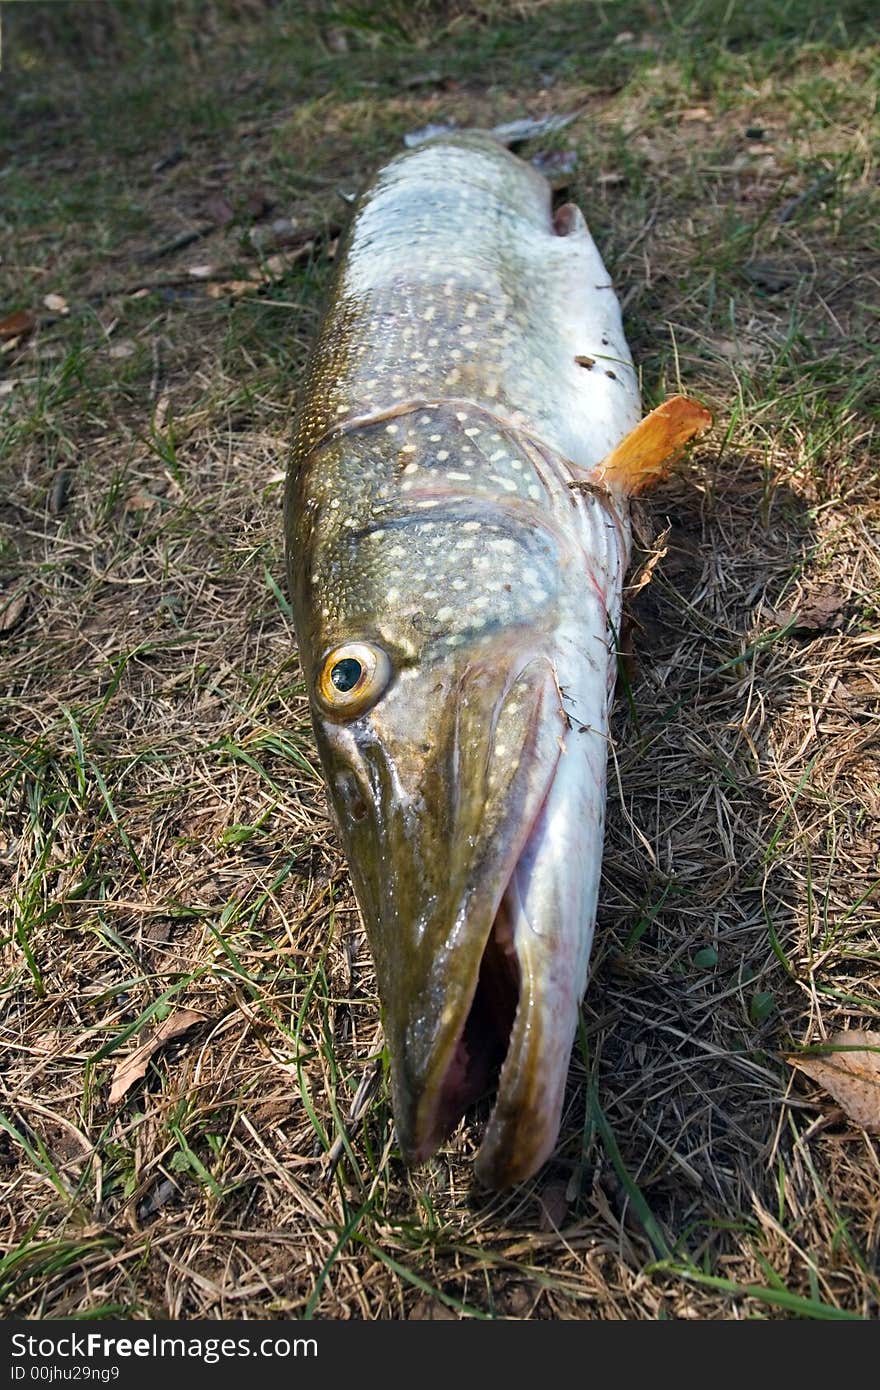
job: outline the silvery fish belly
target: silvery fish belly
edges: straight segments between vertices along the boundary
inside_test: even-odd
[[[505,1186],[531,1175],[553,1150],[559,1130],[567,1069],[587,974],[602,854],[609,702],[615,675],[614,641],[629,546],[627,470],[603,466],[639,420],[639,393],[615,295],[580,211],[569,205],[552,215],[548,184],[486,135],[438,139],[399,157],[381,171],[358,203],[307,372],[295,434],[286,512],[289,577],[299,644],[319,751],[378,973],[399,1143],[410,1163],[430,1156],[477,1098],[495,1096],[475,1164],[487,1184]]]

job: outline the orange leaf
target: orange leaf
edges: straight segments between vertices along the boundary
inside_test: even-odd
[[[0,339],[11,339],[30,332],[35,326],[36,321],[33,314],[26,310],[18,310],[0,320]]]

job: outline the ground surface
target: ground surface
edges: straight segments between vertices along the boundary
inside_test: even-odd
[[[880,476],[870,445],[877,404],[876,48],[869,4],[798,0],[586,3],[305,4],[154,2],[148,5],[3,5],[0,209],[0,874],[4,913],[0,1173],[10,1220],[0,1237],[0,1289],[8,1315],[619,1318],[877,1315],[880,1179],[877,1144],[786,1059],[837,1029],[876,1026],[880,952],[877,864],[880,847]],[[323,798],[283,590],[279,503],[291,409],[348,195],[409,130],[440,119],[475,125],[577,109],[577,122],[525,152],[576,151],[571,185],[613,270],[649,404],[680,383],[712,406],[717,426],[677,476],[650,497],[642,524],[669,534],[652,582],[631,599],[635,656],[618,698],[599,931],[558,1154],[533,1183],[489,1199],[471,1185],[478,1116],[424,1169],[409,1175],[395,1153],[369,957]],[[200,1016],[110,1102],[119,1062],[182,1008]]]

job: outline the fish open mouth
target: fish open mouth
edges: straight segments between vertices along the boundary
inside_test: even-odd
[[[474,950],[470,993],[460,993],[455,1016],[444,1021],[418,1089],[410,1094],[410,1156],[421,1162],[437,1149],[468,1109],[495,1091],[475,1162],[476,1175],[488,1186],[500,1189],[531,1177],[553,1152],[560,1126],[569,1061],[585,985],[598,889],[604,819],[604,745],[579,734],[558,739],[557,755],[546,769],[543,787],[496,882],[496,895],[486,904],[481,951]]]
[[[476,986],[469,1010],[460,1029],[451,1058],[438,1088],[430,1128],[417,1150],[416,1157],[420,1161],[432,1154],[471,1106],[496,1088],[508,1050],[521,996],[521,971],[514,945],[512,920],[505,898],[501,899],[480,962]]]

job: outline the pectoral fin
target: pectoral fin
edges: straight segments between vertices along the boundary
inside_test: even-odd
[[[712,417],[707,408],[686,397],[676,394],[650,412],[597,466],[591,475],[591,481],[628,495],[635,495],[666,474],[672,463],[687,443],[711,425]]]

